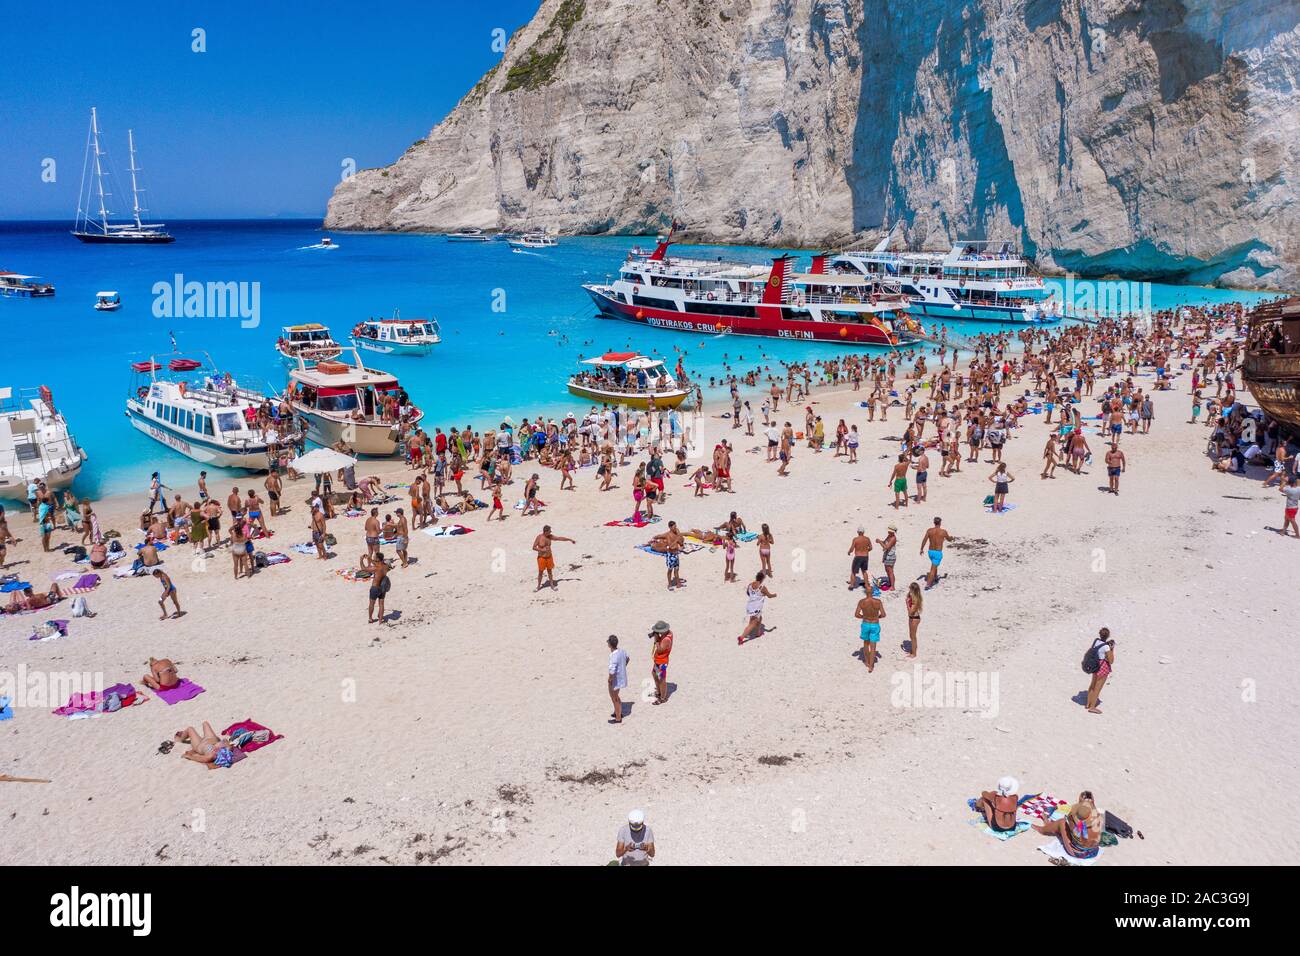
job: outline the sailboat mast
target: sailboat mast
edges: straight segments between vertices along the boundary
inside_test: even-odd
[[[129,154],[133,199],[133,211],[136,228],[140,229],[142,225],[140,216],[141,208],[139,203],[136,173],[139,171],[135,163],[135,154],[133,138],[133,130],[128,129]]]
[[[96,108],[92,107],[92,135],[95,160],[95,169],[99,198],[99,210],[103,231],[107,235],[109,231],[108,224],[108,211],[105,204],[105,196],[102,179],[101,153],[99,139]]]

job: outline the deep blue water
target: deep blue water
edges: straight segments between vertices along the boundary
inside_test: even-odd
[[[304,249],[322,236],[317,221],[169,223],[178,241],[166,246],[85,246],[68,235],[68,223],[0,223],[0,270],[38,275],[58,288],[53,299],[0,298],[3,345],[0,355],[0,387],[50,386],[90,459],[75,488],[90,497],[143,490],[154,468],[173,486],[192,482],[199,465],[131,429],[122,408],[131,380],[129,362],[170,351],[169,332],[174,332],[182,351],[208,354],[243,383],[280,389],[287,379],[273,346],[283,325],[314,321],[327,324],[341,341],[359,319],[401,312],[404,317],[435,316],[445,339],[428,357],[391,357],[362,353],[369,364],[394,372],[428,414],[425,425],[494,425],[505,413],[520,418],[584,410],[566,393],[565,382],[580,357],[625,347],[675,360],[677,350],[684,350],[692,376],[720,375],[729,360],[741,368],[835,354],[836,345],[708,336],[655,330],[598,319],[580,283],[601,280],[616,271],[628,248],[653,242],[647,237],[562,238],[556,248],[514,254],[504,242],[453,243],[437,236],[330,233],[340,248],[330,251]],[[172,283],[179,272],[186,281],[260,283],[260,324],[246,329],[238,318],[161,318],[154,316],[154,283]],[[1153,285],[1153,307],[1254,298],[1251,294],[1205,288]],[[691,247],[690,254],[767,262],[772,250],[740,247]],[[117,289],[125,305],[115,313],[94,312],[95,292]],[[993,327],[985,323],[956,323],[953,330],[970,335]]]

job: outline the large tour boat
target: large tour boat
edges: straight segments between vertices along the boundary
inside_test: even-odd
[[[49,489],[65,488],[71,484],[88,457],[75,440],[62,413],[57,410],[50,389],[42,385],[39,389],[21,389],[16,401],[10,387],[0,388],[0,498],[26,498],[28,483],[42,480]]]
[[[383,354],[420,356],[430,354],[434,345],[441,342],[438,325],[434,319],[402,319],[398,313],[392,319],[368,319],[357,324],[352,331],[352,341],[358,348]]]
[[[1057,321],[1060,317],[1058,303],[1047,297],[1042,278],[1030,272],[1028,262],[1006,241],[965,241],[954,244],[947,252],[887,252],[891,235],[886,235],[873,249],[847,250],[831,258],[830,269],[843,274],[876,278],[895,285],[911,299],[909,310],[913,316],[934,320],[991,321],[1010,323],[1036,323]]]
[[[0,296],[21,297],[52,297],[55,293],[55,286],[45,283],[34,283],[29,281],[38,277],[10,272],[0,272]]]
[[[648,408],[652,399],[656,408],[669,408],[678,406],[689,396],[690,390],[681,386],[669,372],[663,361],[631,352],[618,352],[582,360],[583,368],[568,381],[568,389],[571,394],[596,403],[627,406],[640,409]]]
[[[275,347],[283,362],[291,367],[297,365],[301,357],[310,363],[335,358],[342,352],[343,346],[334,340],[328,327],[318,323],[307,323],[282,327],[280,336]]]
[[[352,364],[336,360],[321,361],[310,367],[304,360],[289,374],[290,382],[284,397],[307,424],[307,435],[314,443],[331,447],[341,441],[356,454],[375,456],[390,456],[396,451],[401,441],[399,427],[401,422],[419,422],[423,413],[408,402],[396,377],[386,372],[365,367],[356,348],[346,348],[340,358],[352,358]],[[384,402],[390,396],[396,399],[396,415],[391,403]]]
[[[128,129],[129,169],[131,183],[133,220],[128,223],[111,223],[108,202],[110,194],[105,188],[104,182],[106,155],[100,144],[97,111],[92,106],[90,130],[87,141],[83,169],[89,171],[89,179],[83,171],[83,182],[79,190],[77,216],[72,235],[83,243],[102,244],[162,244],[174,242],[174,237],[167,232],[164,225],[144,223],[140,215],[147,210],[141,203],[141,194],[144,190],[139,187],[137,175],[142,170],[136,165],[133,131]],[[109,170],[110,181],[114,178]]]
[[[664,329],[867,345],[896,346],[913,341],[922,330],[918,323],[907,318],[908,300],[897,289],[873,277],[828,273],[826,256],[814,256],[809,273],[795,272],[793,256],[775,256],[770,266],[669,256],[672,232],[650,252],[633,248],[614,280],[604,284],[583,285],[602,315]]]
[[[1248,342],[1242,368],[1243,381],[1261,407],[1272,418],[1285,425],[1293,437],[1300,438],[1300,296],[1268,302],[1256,307],[1249,316]]]
[[[210,357],[204,356],[206,361],[184,357],[175,353],[132,363],[133,383],[126,402],[126,415],[137,430],[193,460],[213,466],[259,470],[269,467],[267,435],[256,427],[256,409],[269,398],[263,393],[239,386],[229,373],[218,373]]]

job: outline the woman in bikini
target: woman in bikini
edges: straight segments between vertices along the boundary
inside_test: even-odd
[[[922,590],[918,583],[914,581],[909,584],[905,602],[908,615],[908,621],[910,648],[908,656],[912,658],[917,657],[918,649],[918,631],[923,609],[923,599]]]
[[[190,749],[183,754],[183,758],[204,764],[210,770],[232,766],[234,751],[233,745],[228,738],[223,738],[216,734],[209,722],[204,721],[202,734],[198,733],[192,726],[178,732],[173,736],[176,742],[190,744]]]
[[[765,522],[761,527],[761,532],[756,540],[760,557],[761,569],[767,577],[775,577],[771,564],[771,555],[774,538]]]
[[[1104,817],[1096,808],[1090,793],[1085,791],[1066,817],[1056,820],[1050,820],[1032,828],[1038,833],[1059,838],[1063,848],[1069,856],[1080,859],[1091,859],[1099,854],[1101,837],[1104,827]]]
[[[142,680],[146,687],[155,690],[176,688],[180,682],[176,666],[170,659],[158,659],[150,657],[148,661],[149,672],[145,674]]]

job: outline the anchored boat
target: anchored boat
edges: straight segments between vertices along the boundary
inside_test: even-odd
[[[568,389],[571,394],[593,402],[627,406],[635,408],[648,408],[652,400],[655,408],[669,408],[679,406],[690,393],[690,389],[682,387],[669,372],[663,361],[631,352],[618,352],[582,360],[583,369],[569,379]]]
[[[359,348],[384,354],[420,356],[430,354],[434,345],[441,342],[439,327],[435,319],[401,319],[397,313],[392,319],[369,319],[359,323],[352,329],[352,341]]]
[[[51,490],[70,486],[88,456],[75,440],[63,415],[56,409],[50,388],[41,385],[38,389],[21,389],[16,401],[11,387],[0,388],[0,498],[26,498],[27,485],[34,480],[43,481]]]
[[[306,422],[308,437],[317,444],[330,447],[341,441],[359,455],[390,456],[396,451],[401,440],[400,424],[419,422],[424,414],[411,404],[396,377],[386,372],[365,367],[356,348],[347,348],[341,358],[352,358],[352,363],[328,359],[311,366],[301,359],[298,367],[289,373],[290,382],[283,397]]]
[[[98,311],[115,311],[121,308],[121,298],[118,291],[101,291],[96,293],[96,301],[94,307]]]
[[[100,145],[97,111],[92,106],[90,127],[82,170],[89,170],[91,178],[87,182],[83,171],[83,182],[79,190],[77,216],[72,235],[83,243],[106,244],[160,244],[174,242],[174,237],[166,232],[164,224],[149,224],[142,222],[141,213],[148,210],[140,201],[143,190],[139,187],[137,175],[142,170],[136,165],[133,131],[128,129],[133,222],[118,224],[110,222],[111,213],[107,205],[109,193],[104,187],[104,168],[107,163],[107,155]]]
[[[55,293],[55,287],[50,284],[30,282],[37,276],[26,275],[10,272],[0,272],[0,295],[11,297],[52,297]]]
[[[484,242],[491,241],[491,237],[477,229],[454,232],[446,235],[447,241],[466,242]]]
[[[132,363],[133,381],[126,403],[126,414],[133,426],[153,439],[194,460],[214,466],[258,470],[267,468],[270,443],[265,433],[256,427],[257,409],[270,399],[261,392],[239,386],[230,373],[220,373],[205,352],[203,361],[172,354]]]
[[[523,251],[554,247],[558,245],[557,239],[540,232],[535,232],[507,238],[507,242],[514,251]]]
[[[827,273],[827,255],[816,256],[808,273],[795,272],[793,256],[775,256],[770,267],[745,263],[671,257],[667,254],[673,231],[650,252],[632,249],[613,282],[583,285],[603,316],[668,329],[699,333],[730,334],[864,345],[898,346],[915,340],[922,329],[905,315],[910,301],[895,288],[874,277]]]
[[[1300,296],[1266,303],[1255,308],[1249,316],[1248,344],[1242,368],[1243,380],[1262,409],[1272,418],[1285,425],[1294,436],[1300,437]]]
[[[319,323],[308,323],[282,327],[281,333],[275,347],[283,362],[291,366],[297,366],[300,357],[311,363],[335,358],[342,352],[343,346],[333,340],[329,328]]]

